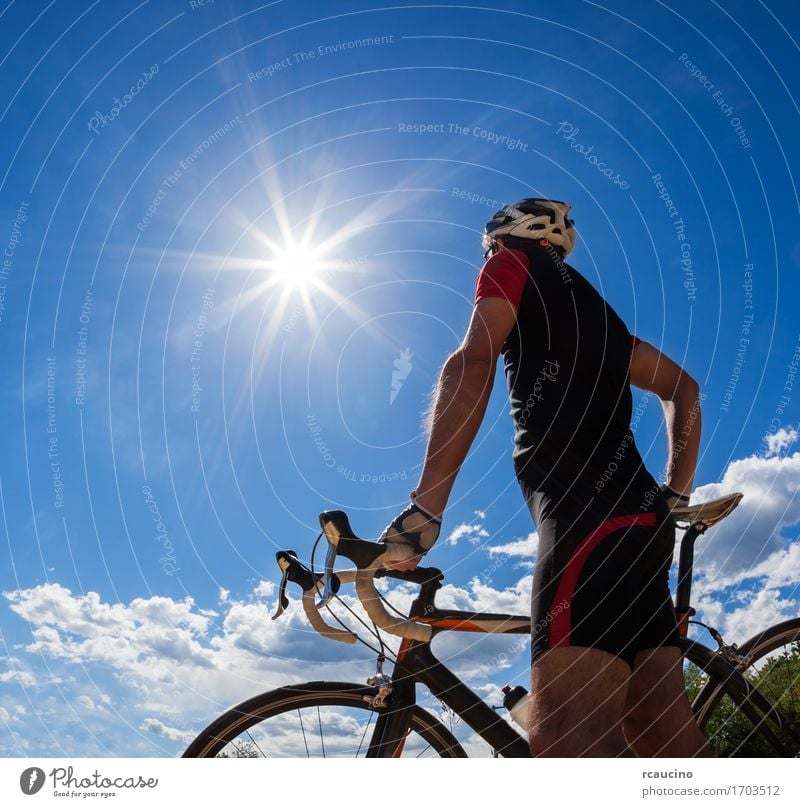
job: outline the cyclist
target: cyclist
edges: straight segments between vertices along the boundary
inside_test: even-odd
[[[461,346],[446,360],[436,389],[423,470],[408,507],[388,525],[381,539],[409,543],[418,554],[400,568],[413,568],[436,541],[451,488],[484,416],[500,352],[503,356],[515,429],[514,469],[538,531],[539,540],[532,596],[532,704],[529,739],[533,755],[568,756],[689,756],[709,754],[703,736],[694,722],[684,685],[675,614],[667,581],[675,542],[669,509],[688,502],[699,448],[700,420],[698,384],[659,350],[634,336],[594,287],[564,260],[575,244],[575,229],[565,202],[527,198],[499,210],[486,225],[483,241],[486,259],[477,280],[473,315]],[[669,448],[665,485],[661,489],[645,467],[630,430],[632,399],[630,384],[657,394],[663,405]]]

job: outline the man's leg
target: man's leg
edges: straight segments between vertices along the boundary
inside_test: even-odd
[[[628,743],[638,757],[679,757],[712,756],[702,733],[695,722],[685,687],[682,666],[682,654],[676,646],[639,651],[635,657],[634,668],[628,688],[623,728]]]
[[[529,739],[532,756],[567,757],[612,757],[629,755],[622,728],[631,669],[628,663],[605,651],[571,646],[548,649],[538,657],[533,666],[533,692]]]

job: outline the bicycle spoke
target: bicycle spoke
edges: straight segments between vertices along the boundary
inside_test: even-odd
[[[372,722],[373,717],[374,713],[370,711],[369,717],[357,749],[356,752],[355,757],[358,758],[361,749],[368,730]]]
[[[322,754],[323,758],[326,757],[325,747],[322,729],[321,717],[320,710],[319,706],[317,706],[317,712],[319,728],[320,740],[321,740]]]
[[[302,715],[301,711],[298,707],[297,711],[300,720],[300,724],[307,758],[310,758],[310,754],[307,741],[306,733],[304,727]]]
[[[263,751],[251,733],[247,730],[247,735],[252,743],[259,752],[263,758],[267,758],[267,755]]]

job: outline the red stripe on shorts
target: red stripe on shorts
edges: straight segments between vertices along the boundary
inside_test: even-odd
[[[620,529],[633,526],[655,526],[657,516],[653,513],[644,513],[640,514],[620,516],[609,519],[599,525],[583,539],[569,559],[550,609],[552,616],[548,648],[569,646],[572,629],[571,610],[572,600],[580,573],[592,551],[607,537]]]

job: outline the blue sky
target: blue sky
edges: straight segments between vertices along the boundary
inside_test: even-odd
[[[697,499],[744,489],[745,503],[701,548],[698,595],[704,614],[741,640],[770,621],[796,615],[800,468],[796,427],[800,420],[799,231],[795,144],[800,138],[796,63],[800,20],[790,3],[735,4],[582,2],[539,9],[507,0],[490,8],[450,3],[381,9],[361,0],[330,4],[229,0],[83,4],[7,1],[0,4],[0,217],[4,451],[0,463],[4,539],[0,544],[0,754],[172,754],[221,707],[280,683],[324,677],[361,680],[372,672],[366,652],[329,648],[296,611],[274,624],[275,549],[293,547],[307,558],[321,509],[345,508],[360,535],[374,538],[405,502],[418,474],[424,446],[421,417],[441,364],[463,335],[482,258],[479,231],[497,206],[524,196],[546,195],[570,201],[580,237],[571,261],[601,290],[633,331],[688,367],[706,395]],[[455,488],[434,562],[446,570],[451,604],[525,612],[536,539],[510,467],[512,429],[500,376],[484,424]],[[498,683],[524,682],[526,650],[517,647],[489,671],[480,659],[497,657],[507,639],[448,639],[444,652],[491,699]],[[636,438],[654,474],[665,460],[659,403],[636,393]],[[301,283],[274,258],[292,242],[321,250],[319,272]]]

